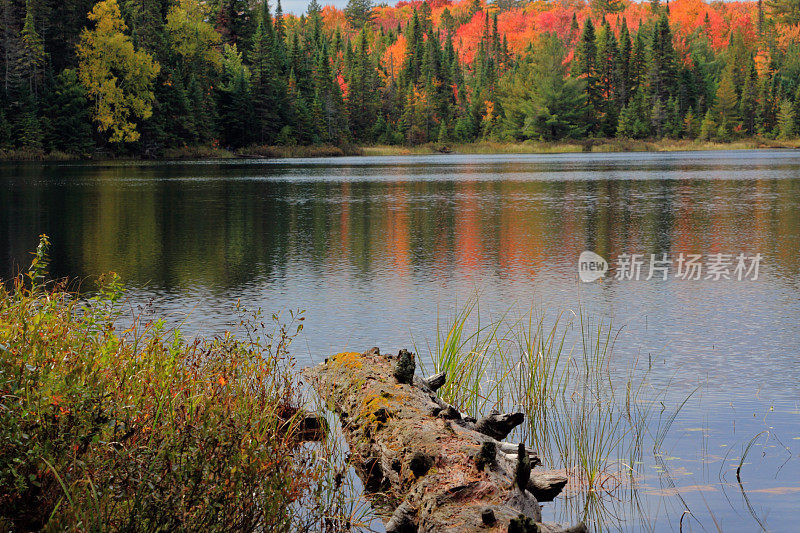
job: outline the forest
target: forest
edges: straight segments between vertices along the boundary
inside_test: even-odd
[[[428,143],[513,142],[603,138],[692,139],[721,142],[756,136],[768,139],[793,139],[800,133],[800,4],[795,0],[763,0],[740,2],[592,0],[521,1],[515,0],[400,1],[394,5],[374,5],[368,0],[351,0],[343,10],[311,1],[303,15],[284,14],[279,0],[274,6],[263,0],[0,0],[0,153],[6,158],[55,155],[83,157],[112,156],[160,157],[171,150],[202,146],[232,150],[272,146],[418,145]]]

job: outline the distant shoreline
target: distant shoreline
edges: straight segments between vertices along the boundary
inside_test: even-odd
[[[753,136],[726,143],[694,140],[673,140],[590,139],[547,142],[532,142],[512,143],[487,141],[471,143],[430,143],[414,146],[392,145],[350,146],[258,146],[245,148],[234,151],[210,146],[199,146],[165,150],[161,156],[150,158],[104,154],[85,156],[60,152],[47,153],[22,150],[0,151],[0,163],[19,163],[83,161],[169,161],[208,160],[308,158],[359,156],[395,156],[449,154],[498,154],[611,153],[734,150],[777,149],[800,149],[800,139],[776,140]]]

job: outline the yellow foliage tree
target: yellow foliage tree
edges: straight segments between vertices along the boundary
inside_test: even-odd
[[[202,71],[209,67],[217,70],[222,62],[222,57],[219,49],[220,35],[208,21],[209,13],[207,5],[197,0],[180,0],[170,10],[167,16],[165,27],[170,38],[173,50],[182,57],[187,66],[193,71]]]
[[[135,49],[129,37],[123,32],[127,30],[117,0],[102,0],[95,5],[88,17],[95,25],[94,29],[83,31],[77,50],[79,61],[79,79],[94,103],[94,119],[98,124],[98,131],[110,133],[110,142],[134,142],[141,136],[136,129],[135,119],[146,119],[152,115],[152,103],[153,99],[152,84],[160,69],[159,65],[148,53]]]

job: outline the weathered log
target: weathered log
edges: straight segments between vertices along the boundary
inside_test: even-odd
[[[561,492],[568,482],[568,478],[562,474],[550,472],[533,471],[527,485],[527,490],[533,494],[539,502],[549,502],[554,500]]]
[[[434,392],[443,386],[446,382],[446,377],[447,375],[445,371],[440,372],[430,376],[424,380],[425,384],[429,388]]]
[[[513,429],[524,421],[524,414],[519,412],[503,414],[494,412],[489,415],[478,420],[475,425],[475,430],[491,437],[497,440],[501,440],[507,437]]]
[[[387,532],[424,531],[506,531],[521,517],[520,527],[535,527],[537,531],[552,533],[568,530],[558,525],[541,523],[540,504],[528,487],[538,487],[539,474],[531,475],[531,468],[541,461],[523,446],[518,446],[513,455],[500,450],[506,444],[474,429],[477,425],[437,398],[424,379],[408,377],[409,360],[413,363],[413,354],[403,351],[396,357],[381,356],[376,348],[366,353],[341,353],[328,358],[325,363],[305,371],[304,376],[341,417],[345,437],[350,447],[351,461],[368,491],[381,492],[372,504],[387,515]],[[520,423],[515,415],[502,423],[513,427]],[[444,411],[459,415],[456,419],[437,416]],[[497,436],[504,431],[495,429]]]

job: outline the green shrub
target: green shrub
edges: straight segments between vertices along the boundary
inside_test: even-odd
[[[86,300],[66,291],[63,284],[44,284],[47,238],[43,238],[30,271],[0,290],[0,530],[224,530],[287,529],[299,519],[295,503],[309,494],[319,473],[300,442],[302,414],[288,350],[294,336],[302,329],[302,316],[293,314],[289,325],[279,325],[265,334],[259,313],[241,317],[239,336],[230,333],[209,339],[185,340],[178,330],[166,328],[163,322],[120,316],[122,289],[115,273],[102,278],[97,295]],[[115,325],[126,322],[127,328],[119,333]]]

